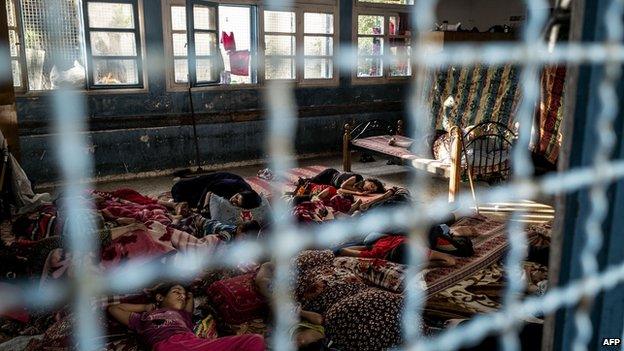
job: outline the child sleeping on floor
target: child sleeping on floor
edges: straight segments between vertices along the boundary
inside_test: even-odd
[[[185,290],[184,286],[177,284],[163,284],[154,291],[154,303],[148,304],[117,304],[109,307],[108,312],[119,322],[138,334],[145,343],[154,351],[182,351],[186,350],[201,351],[237,351],[241,350],[252,351],[262,351],[266,349],[263,337],[255,334],[225,337],[212,340],[198,338],[192,331],[193,326],[191,318],[194,307],[193,295]]]

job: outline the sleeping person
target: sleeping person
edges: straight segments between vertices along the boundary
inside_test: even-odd
[[[234,205],[242,208],[249,209],[256,208],[261,204],[262,200],[259,194],[255,192],[249,184],[241,177],[235,174],[227,172],[217,172],[210,174],[204,175],[188,179],[183,179],[174,184],[171,190],[171,194],[175,202],[187,202],[191,208],[202,208],[206,203],[207,194],[210,193],[229,200]]]
[[[380,238],[368,246],[350,246],[339,250],[339,256],[348,256],[364,258],[372,258],[381,259],[401,264],[406,264],[408,255],[408,237],[401,235],[387,235]],[[455,260],[452,256],[446,253],[439,252],[435,250],[427,249],[428,267],[447,266],[455,266]]]
[[[386,192],[386,190],[382,182],[374,178],[365,178],[359,174],[347,172],[341,172],[332,168],[328,168],[312,178],[308,179],[299,178],[299,184],[303,184],[307,181],[316,184],[330,185],[338,189],[338,193],[352,195],[359,195],[382,194]]]
[[[264,351],[266,347],[263,337],[255,334],[224,337],[211,340],[200,338],[193,333],[192,315],[194,308],[193,295],[185,290],[184,286],[177,284],[165,284],[156,289],[153,298],[154,302],[150,304],[119,304],[111,305],[108,309],[109,314],[116,320],[138,334],[151,349],[157,351],[170,351],[185,350],[208,351],[214,350],[227,351],[245,350],[250,351]]]

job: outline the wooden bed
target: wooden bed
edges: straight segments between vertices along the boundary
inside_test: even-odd
[[[398,121],[395,126],[385,121],[375,120],[359,124],[353,128],[349,124],[345,125],[343,140],[343,171],[351,171],[351,152],[358,149],[366,154],[375,154],[389,158],[394,162],[401,165],[407,165],[424,171],[438,177],[449,179],[449,201],[454,202],[459,192],[462,176],[478,180],[483,180],[491,183],[504,180],[510,175],[510,164],[509,160],[511,148],[516,137],[515,133],[502,123],[491,121],[485,121],[468,128],[464,133],[459,127],[452,127],[449,136],[451,141],[447,151],[449,158],[444,160],[434,159],[432,154],[426,155],[416,155],[407,148],[389,145],[391,137],[400,142],[413,142],[413,139],[403,136],[403,126],[402,121]],[[443,132],[437,132],[436,136],[446,134]]]

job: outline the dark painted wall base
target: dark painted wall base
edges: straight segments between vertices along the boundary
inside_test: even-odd
[[[93,131],[87,133],[87,148],[83,151],[92,155],[95,170],[91,177],[121,176],[144,172],[154,172],[196,166],[192,126],[184,125],[134,129]],[[265,120],[207,124],[198,125],[199,146],[203,166],[262,159],[266,158],[265,147]],[[401,117],[402,111],[380,112],[299,118],[295,146],[297,154],[340,152],[342,143],[343,127],[346,122],[360,122],[372,119],[383,119],[394,122]],[[37,183],[58,181],[60,179],[55,144],[57,135],[53,134],[21,135],[20,140],[22,148],[22,164],[28,175]]]

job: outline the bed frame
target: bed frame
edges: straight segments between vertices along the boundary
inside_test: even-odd
[[[357,150],[389,158],[395,163],[401,165],[408,165],[427,172],[436,176],[449,179],[449,201],[453,203],[459,193],[462,176],[467,176],[470,180],[475,179],[491,182],[505,180],[509,175],[508,153],[517,135],[502,123],[493,121],[485,121],[471,127],[463,134],[459,127],[452,127],[450,132],[452,136],[450,164],[433,159],[420,157],[403,148],[388,146],[387,141],[391,136],[408,139],[403,136],[403,122],[399,120],[395,126],[386,121],[374,120],[362,123],[353,128],[348,124],[344,125],[343,146],[343,171],[351,171],[351,151]],[[493,159],[470,158],[467,151],[477,146],[484,147],[487,153],[495,152]],[[507,151],[507,156],[503,161],[503,155]]]

